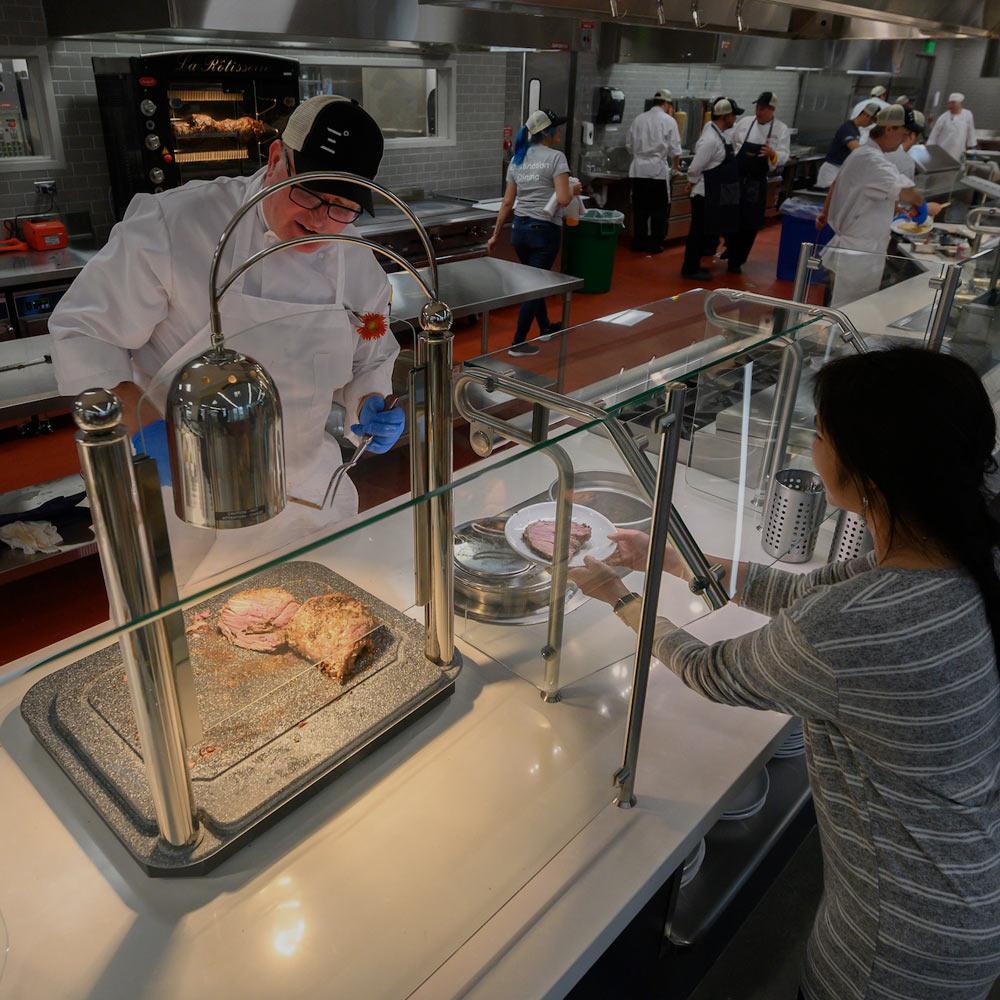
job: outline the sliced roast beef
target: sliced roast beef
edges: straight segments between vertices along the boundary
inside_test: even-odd
[[[275,652],[284,647],[286,640],[285,629],[301,606],[290,593],[278,588],[260,588],[239,592],[228,600],[221,611],[219,619],[219,631],[233,644],[245,649],[262,652]]]
[[[555,520],[538,520],[528,524],[523,533],[523,539],[529,548],[544,559],[551,561],[554,556],[555,534]],[[591,538],[592,530],[590,526],[581,522],[571,521],[568,558],[572,559]]]

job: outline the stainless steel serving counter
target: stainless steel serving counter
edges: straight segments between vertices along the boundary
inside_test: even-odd
[[[481,332],[481,347],[483,354],[488,352],[488,328],[490,311],[545,296],[559,295],[563,297],[562,325],[568,327],[572,293],[584,285],[583,279],[562,273],[545,270],[498,258],[484,257],[443,264],[439,269],[440,298],[447,302],[456,318],[478,313],[482,315]],[[388,275],[392,288],[392,320],[415,322],[426,299],[413,278],[404,272]]]

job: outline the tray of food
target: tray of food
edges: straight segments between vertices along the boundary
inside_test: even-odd
[[[205,835],[186,863],[161,857],[123,662],[117,642],[37,682],[22,700],[22,713],[33,733],[102,815],[129,850],[151,874],[173,874],[171,866],[182,869],[230,847],[279,808],[325,781],[452,692],[456,669],[443,669],[424,657],[424,626],[315,562],[294,562],[277,566],[184,612],[195,689],[203,730],[201,742],[187,749],[195,799]]]

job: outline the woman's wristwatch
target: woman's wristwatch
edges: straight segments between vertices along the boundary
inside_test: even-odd
[[[622,596],[613,604],[612,608],[613,612],[617,615],[628,605],[637,600],[641,601],[642,597],[639,593],[632,592]]]

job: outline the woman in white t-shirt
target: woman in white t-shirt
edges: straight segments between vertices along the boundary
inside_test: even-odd
[[[487,243],[491,253],[508,218],[514,212],[512,243],[521,263],[550,270],[559,252],[561,244],[562,222],[558,214],[554,217],[546,212],[546,207],[554,193],[560,206],[565,207],[580,190],[579,185],[570,186],[570,169],[565,155],[558,147],[561,126],[568,120],[550,110],[538,110],[531,115],[517,134],[512,160],[508,169],[506,188],[493,235]],[[531,325],[536,319],[542,336],[551,335],[561,327],[549,321],[544,298],[524,302],[520,309],[515,337],[509,355],[537,354],[538,346],[526,342]]]

